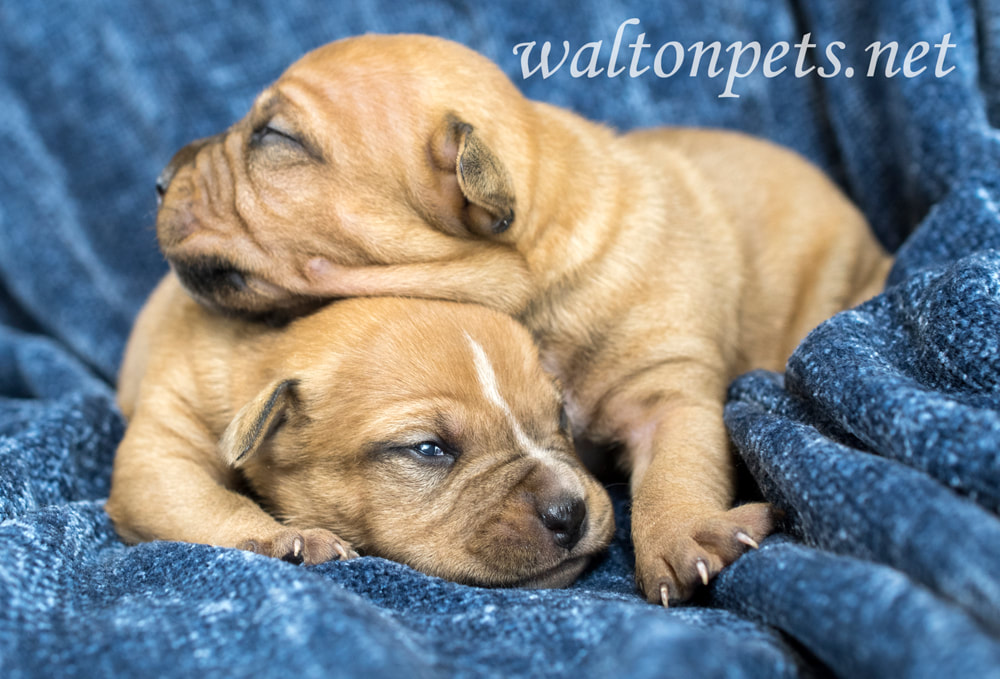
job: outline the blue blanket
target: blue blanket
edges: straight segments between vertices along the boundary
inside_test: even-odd
[[[323,676],[406,677],[467,676],[887,677],[1000,676],[1000,165],[1000,4],[995,0],[852,1],[732,0],[641,4],[615,0],[516,6],[455,0],[344,2],[301,0],[44,3],[6,0],[0,6],[0,632],[0,676]],[[125,427],[113,401],[113,381],[132,319],[166,267],[154,244],[155,177],[177,147],[237,120],[260,90],[302,52],[332,39],[367,31],[434,33],[462,41],[495,59],[527,93],[622,128],[660,124],[698,124],[743,129],[793,147],[825,168],[859,204],[898,259],[884,294],[819,326],[796,351],[783,374],[755,372],[734,381],[725,415],[736,449],[768,499],[786,511],[785,529],[727,569],[693,605],[666,610],[645,603],[634,589],[627,497],[614,487],[619,530],[608,554],[567,591],[486,590],[454,585],[374,557],[304,568],[238,551],[178,543],[121,544],[103,510],[113,453]],[[569,42],[569,57],[557,71],[525,77],[515,44],[535,42],[528,67],[548,40],[553,68]],[[692,45],[720,43],[715,72],[707,52],[692,78]],[[572,56],[587,43],[599,41],[598,76],[584,74],[597,47]],[[649,45],[629,73],[639,32]],[[870,77],[870,60],[884,48]]]

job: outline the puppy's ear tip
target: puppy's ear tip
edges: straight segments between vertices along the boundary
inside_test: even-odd
[[[464,225],[465,229],[479,236],[499,235],[507,231],[513,223],[515,200],[513,182],[510,173],[497,154],[484,140],[480,131],[453,112],[449,112],[433,137],[431,145],[431,157],[436,168],[440,171],[453,174],[459,195],[444,202],[455,204],[464,203],[465,207],[451,217]]]
[[[219,442],[218,453],[224,464],[232,468],[237,468],[255,455],[283,418],[294,397],[293,390],[299,384],[297,379],[285,379],[271,384],[261,392],[250,402],[240,409],[224,432]]]
[[[491,230],[494,235],[499,235],[507,231],[513,223],[515,215],[512,209],[506,216],[499,219],[492,226]]]

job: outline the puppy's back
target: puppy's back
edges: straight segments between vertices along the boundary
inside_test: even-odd
[[[744,278],[740,320],[741,350],[747,361],[736,372],[758,367],[781,370],[789,354],[812,328],[836,313],[864,301],[880,292],[892,261],[875,238],[863,214],[822,170],[794,151],[765,140],[734,131],[690,128],[661,128],[630,133],[624,139],[656,157],[658,148],[680,154],[703,182],[702,188],[723,208],[743,256]]]

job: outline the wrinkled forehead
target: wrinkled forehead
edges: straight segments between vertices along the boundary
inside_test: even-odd
[[[552,403],[561,397],[553,378],[542,370],[537,349],[529,333],[512,319],[485,308],[424,300],[400,300],[392,302],[394,307],[355,348],[353,360],[379,367],[368,372],[369,379],[381,382],[383,388],[395,387],[401,390],[447,392],[468,400],[495,404],[502,400],[512,406],[535,402]]]
[[[294,104],[303,105],[321,100],[333,106],[339,102],[352,107],[369,100],[383,104],[408,100],[419,100],[421,93],[428,93],[439,88],[440,74],[421,66],[392,60],[376,52],[338,56],[334,54],[309,54],[290,66],[270,89],[278,91]]]
[[[466,440],[480,440],[483,444],[513,443],[518,452],[543,460],[552,459],[550,437],[559,420],[560,395],[553,381],[523,347],[516,345],[499,347],[495,337],[462,330],[435,346],[417,342],[417,350],[380,357],[383,361],[400,360],[407,363],[395,377],[383,373],[373,386],[381,394],[397,393],[391,400],[397,419],[427,424],[444,435],[450,434]]]
[[[330,69],[296,65],[257,97],[248,116],[252,124],[257,125],[277,117],[349,149],[364,149],[376,144],[383,147],[387,138],[395,140],[389,149],[404,141],[408,143],[425,137],[431,133],[436,122],[443,114],[428,88],[417,81],[394,72],[376,75],[357,66]]]
[[[291,65],[277,81],[276,86],[295,98],[290,88],[298,88],[309,96],[321,94],[331,101],[371,101],[383,104],[402,101],[413,102],[410,113],[418,113],[417,107],[433,107],[451,100],[452,106],[464,101],[488,100],[491,104],[500,103],[512,96],[519,97],[518,91],[499,67],[482,55],[458,43],[426,36],[402,35],[366,35],[330,43],[307,53]]]

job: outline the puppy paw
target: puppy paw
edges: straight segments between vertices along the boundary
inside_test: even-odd
[[[636,540],[636,575],[637,583],[649,602],[666,606],[689,599],[698,586],[708,584],[711,579],[748,549],[756,549],[759,542],[774,530],[776,521],[775,511],[766,502],[739,506],[726,512],[705,516],[670,526],[669,532],[647,535],[645,540]]]
[[[352,549],[350,545],[331,532],[324,529],[307,529],[301,530],[286,528],[263,539],[256,538],[246,540],[238,545],[239,549],[277,558],[296,564],[313,565],[336,559],[341,560],[355,558],[359,555]]]

